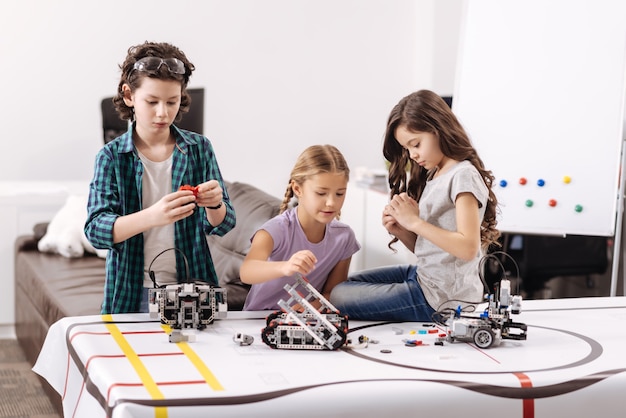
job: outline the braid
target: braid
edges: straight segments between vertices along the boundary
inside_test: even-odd
[[[290,202],[294,195],[293,192],[292,186],[292,182],[290,181],[286,189],[285,194],[283,200],[281,204],[279,213],[282,213],[288,209],[289,205]]]

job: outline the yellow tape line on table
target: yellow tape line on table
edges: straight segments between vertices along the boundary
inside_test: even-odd
[[[115,340],[134,369],[151,397],[155,400],[161,400],[165,398],[163,394],[135,351],[128,342],[118,327],[113,323],[113,319],[111,315],[103,315],[103,321],[110,322],[106,326],[114,340]],[[181,350],[195,366],[207,383],[213,390],[220,391],[224,389],[213,374],[202,360],[189,346],[186,342],[178,342],[177,345]],[[158,418],[165,418],[168,416],[166,407],[155,407],[155,416]],[[162,324],[162,327],[168,336],[171,332],[171,327]]]
[[[181,350],[185,354],[200,373],[207,383],[212,389],[216,391],[220,391],[224,390],[223,386],[219,383],[217,379],[206,365],[198,355],[192,349],[186,342],[178,342],[177,345]],[[171,327],[166,325],[162,325],[162,327],[168,335],[172,332]]]
[[[106,326],[114,340],[115,340],[130,363],[135,370],[147,391],[153,399],[158,400],[164,399],[164,395],[160,390],[158,386],[145,367],[137,354],[133,349],[117,326],[112,323],[106,324],[106,325]],[[155,416],[158,418],[167,418],[167,407],[155,407]],[[112,315],[103,315],[104,321],[113,322]]]

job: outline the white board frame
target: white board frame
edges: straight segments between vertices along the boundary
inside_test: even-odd
[[[499,228],[506,232],[551,235],[568,235],[611,236],[615,234],[624,122],[626,27],[626,2],[587,0],[528,0],[524,1],[494,0],[469,1],[465,2],[453,109],[467,130],[487,168],[496,176],[496,194],[500,202]],[[582,212],[575,211],[576,205],[582,205]],[[526,185],[519,184],[522,178],[526,179]],[[545,186],[537,186],[542,179]],[[499,184],[506,180],[506,188]],[[557,205],[550,206],[550,199]],[[530,199],[532,206],[525,205]]]

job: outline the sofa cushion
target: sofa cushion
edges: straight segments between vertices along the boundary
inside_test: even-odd
[[[226,187],[237,218],[236,226],[222,237],[212,235],[207,237],[216,271],[222,287],[228,286],[228,301],[229,309],[236,310],[241,310],[250,286],[241,282],[239,275],[240,267],[250,248],[250,240],[255,231],[269,219],[279,214],[281,200],[255,187],[245,183],[235,182],[231,183],[225,182]]]

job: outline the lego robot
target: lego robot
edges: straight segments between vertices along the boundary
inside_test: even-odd
[[[510,314],[519,314],[521,310],[521,295],[511,296],[510,287],[510,280],[502,279],[496,289],[496,293],[488,295],[488,305],[484,312],[477,315],[462,314],[460,307],[455,310],[454,315],[448,318],[445,322],[447,329],[447,336],[440,339],[448,342],[461,341],[473,342],[477,347],[484,349],[499,345],[503,339],[526,340],[527,327],[524,323],[513,322],[510,318]]]
[[[261,332],[263,341],[272,348],[281,349],[335,350],[346,344],[348,329],[348,317],[342,314],[326,299],[302,276],[297,276],[295,285],[286,284],[284,288],[291,297],[286,301],[282,299],[277,303],[283,310],[274,312],[266,317],[266,326]],[[320,301],[321,306],[319,310],[312,306],[310,302],[314,300]]]
[[[151,318],[160,318],[161,323],[170,325],[173,329],[195,328],[202,330],[216,319],[226,318],[227,312],[227,298],[225,289],[212,286],[204,282],[197,282],[172,285],[168,285],[164,287],[149,289],[149,312]]]

